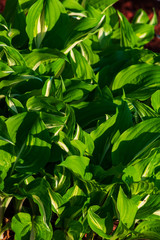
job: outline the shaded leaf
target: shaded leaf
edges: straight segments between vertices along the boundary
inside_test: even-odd
[[[160,120],[159,118],[151,118],[153,119],[146,120],[140,123],[135,126],[128,129],[123,133],[115,143],[113,146],[112,151],[112,160],[114,165],[116,165],[120,163],[126,164],[130,162],[132,160],[138,158],[139,155],[143,153],[148,149],[150,149],[151,144],[157,140],[160,136],[159,130]]]

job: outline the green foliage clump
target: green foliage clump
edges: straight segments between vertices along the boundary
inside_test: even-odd
[[[155,11],[151,21],[143,10],[138,11],[130,24],[124,16],[112,6],[118,0],[7,0],[6,7],[0,18],[0,168],[0,239],[3,239],[3,233],[8,229],[14,231],[16,240],[68,240],[93,239],[96,234],[102,239],[160,239],[160,107],[160,55],[143,48],[154,36],[154,27],[157,23],[157,17]],[[5,225],[4,220],[8,210],[14,207],[11,213],[11,221]],[[117,229],[113,228],[115,221],[119,223]]]

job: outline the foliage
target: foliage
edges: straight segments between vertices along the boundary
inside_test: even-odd
[[[151,21],[143,10],[139,10],[131,23],[119,12],[112,6],[117,0],[61,0],[7,0],[5,11],[0,17],[0,168],[0,226],[1,240],[5,230],[10,229],[15,232],[15,240],[70,239],[76,240],[94,238],[95,234],[104,239],[160,239],[160,230],[159,226],[160,216],[160,147],[160,55],[143,48],[154,36],[154,26],[158,23],[155,11]],[[7,213],[14,205],[11,216],[11,223],[4,224],[4,219]],[[116,220],[119,224],[117,228],[112,230]]]

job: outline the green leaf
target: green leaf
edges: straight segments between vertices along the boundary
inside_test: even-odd
[[[28,110],[31,111],[41,111],[49,113],[57,113],[57,115],[61,116],[63,115],[58,112],[58,108],[59,110],[64,107],[65,107],[64,103],[61,101],[57,99],[52,96],[48,97],[42,96],[34,96],[30,98],[29,98],[26,104]]]
[[[153,240],[159,240],[160,238],[160,220],[148,220],[146,221],[146,220],[144,221],[139,224],[138,225],[135,229],[136,232],[141,234],[138,235],[141,236],[141,237]]]
[[[48,190],[49,189],[49,185],[47,181],[45,179],[41,178],[36,178],[36,179],[28,184],[25,188],[25,192],[24,192],[28,197],[33,199],[34,202],[38,205],[41,216],[43,219],[43,221],[47,228],[49,228],[49,221],[50,223],[52,213],[51,212],[51,202]]]
[[[6,126],[7,124],[8,131],[16,146],[15,147],[15,162],[13,166],[13,170],[12,171],[16,168],[17,171],[25,173],[28,172],[35,172],[39,171],[39,169],[44,167],[48,161],[50,156],[50,148],[51,148],[49,135],[46,129],[44,124],[36,113],[21,113],[9,118],[6,122]]]
[[[6,178],[7,174],[10,169],[12,165],[13,159],[13,146],[11,144],[6,142],[6,139],[5,141],[1,140],[0,141],[0,154],[1,158],[0,165],[0,190],[2,191],[4,187],[4,179]]]
[[[59,0],[49,0],[45,1],[43,0],[39,0],[35,2],[29,10],[26,21],[27,21],[27,26],[26,30],[29,37],[30,42],[30,46],[32,46],[33,39],[35,42],[36,48],[39,48],[45,36],[47,31],[51,31],[51,30],[55,25],[59,18],[61,14],[61,13],[65,13],[65,9],[62,4]],[[34,21],[34,25],[33,23]]]
[[[115,115],[114,115],[110,118],[98,126],[95,130],[91,132],[91,136],[94,141],[95,149],[94,147],[93,157],[95,164],[97,164],[101,165],[103,161],[107,159],[108,165],[109,163],[109,157],[108,159],[109,152],[108,152],[111,146],[116,140],[122,132],[133,125],[132,121],[132,117],[126,102],[122,102],[122,105],[119,106]],[[124,114],[125,111],[125,116]]]
[[[11,38],[7,35],[9,35],[8,31],[4,30],[2,31],[0,31],[0,38],[1,44],[4,43],[2,44],[6,44],[10,46],[11,44]]]
[[[68,169],[64,167],[59,167],[57,166],[54,172],[54,176],[56,180],[56,185],[55,183],[54,188],[53,190],[57,192],[63,196],[66,192],[66,188],[67,189],[70,187],[71,183],[71,175]]]
[[[100,165],[101,165],[105,157],[107,152],[109,149],[111,145],[111,140],[116,131],[115,127],[117,116],[118,115],[113,115],[112,117],[103,123],[99,126],[93,131],[91,132],[91,136],[94,142],[95,147],[94,150],[93,154],[94,158],[94,162]]]
[[[45,48],[41,48],[43,49],[34,49],[31,53],[27,54],[24,56],[27,66],[32,69],[35,70],[39,67],[41,63],[43,63],[47,61],[54,61],[60,58],[67,60],[66,56],[64,54],[57,50],[53,49]]]
[[[113,240],[118,239],[125,239],[130,233],[131,235],[131,231],[128,229],[126,227],[122,222],[123,221],[120,221],[117,228],[116,229],[116,230],[113,236]]]
[[[75,24],[75,26],[71,31],[66,41],[64,53],[67,54],[71,50],[78,44],[89,37],[89,36],[93,34],[102,26],[105,21],[105,15],[102,15],[102,14],[97,18],[89,17],[80,19],[82,20],[77,20],[77,24]]]
[[[94,7],[99,9],[104,10],[106,8],[108,8],[118,1],[119,0],[106,0],[108,1],[102,0],[97,1],[99,0],[88,0],[88,4],[89,4]]]
[[[0,154],[1,158],[0,165],[0,190],[2,190],[4,186],[4,180],[7,175],[7,173],[11,167],[11,166],[13,159],[13,155],[12,157],[13,151],[13,146],[14,144],[8,132],[7,127],[5,123],[1,117],[0,118]]]
[[[95,205],[95,206],[90,207],[88,211],[87,217],[88,223],[90,227],[92,230],[92,231],[96,232],[99,236],[105,239],[110,239],[111,237],[110,235],[106,234],[107,230],[107,226],[106,222],[107,224],[106,218],[102,218],[98,216],[99,215],[95,213],[100,207]]]
[[[138,23],[140,24],[132,24],[132,27],[134,31],[136,36],[137,36],[137,44],[138,46],[142,46],[150,42],[154,37],[155,32],[154,30],[154,26],[152,25],[146,24],[142,24]]]
[[[144,178],[151,177],[153,173],[153,170],[155,168],[155,165],[152,163],[155,162],[155,155],[154,155],[150,157],[147,156],[146,158],[138,159],[133,162],[132,162],[125,168],[123,172],[124,174],[122,178],[127,184],[129,184],[133,182],[140,182],[142,180],[143,176]],[[152,166],[154,166],[153,169]],[[150,175],[147,174],[150,173]],[[152,170],[152,171],[151,172],[151,168]]]
[[[0,78],[3,78],[9,75],[15,71],[6,64],[2,62],[0,62]]]
[[[60,194],[56,192],[55,193],[52,189],[48,189],[50,198],[51,199],[52,211],[59,215],[62,213],[65,207],[63,207],[64,201],[64,200]]]
[[[127,198],[127,197],[124,192],[122,188],[120,187],[118,195],[117,203],[117,207],[120,215],[120,222],[121,220],[123,224],[129,228],[133,225],[136,214],[138,210],[138,205],[139,201],[141,198],[140,196],[136,196],[131,198],[132,199]]]
[[[1,140],[5,141],[14,145],[13,141],[12,141],[7,129],[7,127],[5,123],[2,118],[1,116],[0,118],[0,140]]]
[[[11,226],[12,229],[15,233],[15,240],[18,240],[25,239],[27,240],[27,237],[29,238],[31,230],[32,230],[32,223],[30,214],[21,212],[21,213],[16,214],[12,219]]]
[[[82,79],[95,79],[95,76],[93,70],[90,65],[89,65],[87,61],[76,49],[72,49],[70,53],[71,57],[71,63],[72,67],[75,77]]]
[[[139,9],[134,16],[133,20],[132,21],[133,24],[145,24],[149,22],[149,18],[147,14],[143,9]]]
[[[73,107],[75,111],[76,117],[78,123],[81,127],[85,127],[91,123],[105,116],[105,114],[114,114],[116,110],[116,104],[114,104],[112,100],[109,101],[105,99],[103,99],[99,101],[83,102],[81,102],[77,104],[72,104],[72,108]]]
[[[2,80],[0,83],[0,88],[2,93],[6,95],[7,95],[11,88],[13,88],[17,93],[17,91],[22,94],[23,94],[32,90],[40,89],[42,86],[42,79],[33,75],[28,75],[22,74],[24,75],[18,75],[20,76],[15,75],[11,75],[9,79]]]
[[[151,98],[151,102],[152,106],[157,113],[160,113],[159,108],[160,110],[160,90],[158,90],[153,94],[152,94]]]
[[[47,228],[44,223],[42,218],[38,216],[35,217],[33,221],[33,218],[32,220],[30,214],[21,212],[21,213],[16,214],[12,219],[11,226],[12,229],[15,233],[15,240],[24,240],[31,239],[34,237],[35,240],[39,240],[39,239],[43,240],[48,239],[46,240],[51,240],[53,234],[51,228]]]
[[[99,57],[98,54],[95,53],[92,49],[92,41],[91,41],[88,39],[85,40],[79,44],[81,49],[82,57],[83,55],[89,64],[94,64],[98,62],[99,61]]]
[[[19,113],[24,111],[24,108],[21,102],[15,98],[12,98],[8,96],[7,98],[6,96],[6,102],[12,113],[15,114]]]
[[[151,194],[153,192],[154,188],[154,184],[153,182],[143,181],[141,179],[141,181],[137,183],[133,183],[130,185],[132,196],[138,195],[145,196],[147,194]],[[143,205],[143,200],[142,200],[139,205],[138,207],[142,206],[141,205],[141,202]],[[144,201],[145,203],[145,200]]]
[[[82,90],[78,89],[76,89],[71,91],[70,91],[65,95],[63,99],[64,99],[64,102],[68,103],[73,101],[77,101],[83,98],[84,94]]]
[[[153,13],[154,13],[152,18],[149,23],[151,25],[156,26],[158,23],[158,18],[154,7],[153,9]]]
[[[67,9],[74,11],[84,11],[85,9],[81,6],[83,5],[81,5],[75,0],[64,0],[63,3],[64,7]]]
[[[145,197],[141,203],[139,204],[139,208],[137,213],[136,216],[137,219],[144,219],[152,215],[153,216],[159,216],[160,202],[160,194],[149,194],[147,195],[145,195]],[[145,193],[147,194],[147,192]]]
[[[137,45],[136,36],[131,25],[123,14],[118,11],[118,13],[120,21],[120,42],[121,40],[120,46],[123,47],[135,47],[136,43]]]
[[[138,114],[142,120],[148,119],[152,117],[158,117],[158,115],[152,108],[145,104],[137,100],[135,101],[131,99],[128,101],[130,101],[135,110],[135,113],[139,113]]]
[[[151,118],[153,119],[146,120],[130,128],[123,133],[115,143],[113,146],[112,151],[112,161],[115,166],[121,162],[123,165],[128,163],[134,159],[138,158],[139,155],[150,149],[151,144],[155,142],[160,136],[160,130],[159,132],[160,123],[159,118]]]
[[[50,75],[54,75],[56,79],[57,78],[60,76],[64,69],[65,65],[65,59],[63,59],[59,58],[59,59],[55,61],[50,63],[50,60],[48,60],[44,62],[41,63],[39,67],[39,73],[41,74]]]
[[[78,124],[77,129],[75,135],[74,140],[79,140],[85,144],[86,148],[86,152],[91,155],[92,155],[94,148],[94,143],[92,138],[90,134],[82,130],[82,127],[81,129],[79,125]]]
[[[144,100],[148,98],[159,88],[159,84],[160,68],[159,66],[151,65],[143,63],[144,64],[139,64],[133,65],[120,71],[115,78],[112,86],[112,90],[113,90],[115,94],[121,94],[122,96],[122,89],[124,89],[126,96],[130,96],[131,98],[135,98],[140,100]]]
[[[7,61],[9,66],[13,66],[17,65],[24,66],[26,65],[25,61],[23,57],[18,50],[10,46],[5,45],[7,44],[2,44],[1,42],[0,46],[3,50],[5,55],[6,55]]]
[[[39,239],[43,240],[47,239],[48,240],[52,240],[53,232],[52,226],[53,225],[49,224],[49,227],[44,224],[44,219],[42,217],[38,216],[36,216],[35,220],[33,222],[32,230],[31,235],[32,237],[32,233],[34,237],[36,234],[35,240],[39,240]]]
[[[83,178],[85,178],[85,173],[86,169],[89,164],[89,158],[80,156],[70,156],[68,157],[67,157],[65,161],[64,161],[60,164],[59,165],[59,166],[63,166],[69,169],[74,172],[74,173],[79,175]]]
[[[80,238],[80,234],[82,233],[83,229],[83,227],[81,223],[77,221],[72,221],[71,223],[70,221],[68,232],[67,230],[67,235],[68,235],[70,239],[79,240]]]

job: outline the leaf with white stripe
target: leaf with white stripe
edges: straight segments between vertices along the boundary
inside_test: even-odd
[[[95,205],[95,206],[90,207],[88,211],[87,217],[90,228],[95,232],[101,237],[105,239],[110,239],[111,237],[110,235],[106,234],[107,230],[106,222],[106,218],[103,218],[99,217],[99,215],[95,213],[100,207]]]
[[[27,185],[25,189],[25,193],[28,198],[32,198],[34,202],[38,205],[40,213],[43,218],[43,220],[47,227],[49,226],[49,221],[50,223],[52,213],[51,210],[51,202],[48,190],[49,186],[48,182],[42,178],[38,178],[36,179]]]
[[[51,30],[55,25],[59,18],[61,14],[66,12],[64,7],[60,1],[58,0],[45,0],[47,1],[41,0],[39,0],[35,2],[29,10],[26,20],[27,22],[27,26],[26,30],[29,37],[30,42],[30,46],[32,49],[32,44],[34,39],[34,41],[37,49],[38,48],[39,48],[46,34],[46,32]]]

